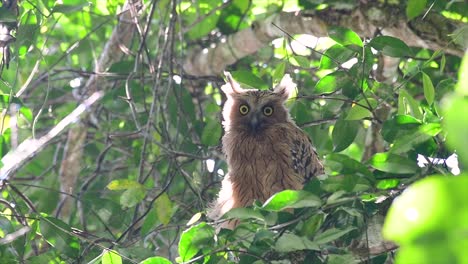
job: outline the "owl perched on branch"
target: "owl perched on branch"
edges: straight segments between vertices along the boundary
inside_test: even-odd
[[[287,189],[301,190],[303,185],[312,177],[323,173],[323,167],[308,137],[291,119],[288,111],[284,105],[296,86],[289,75],[285,75],[277,86],[271,91],[252,89],[243,89],[232,77],[229,73],[225,73],[228,82],[221,87],[227,98],[223,110],[223,125],[225,133],[222,139],[223,149],[228,165],[228,173],[222,182],[221,190],[208,215],[211,219],[218,219],[225,213],[233,208],[249,206],[256,200],[264,202],[275,193]],[[235,224],[232,221],[222,227],[233,228]]]

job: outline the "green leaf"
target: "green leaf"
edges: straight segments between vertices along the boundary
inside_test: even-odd
[[[375,99],[371,98],[366,99],[368,100],[363,99],[359,101],[358,100],[358,104],[353,104],[351,108],[346,116],[345,120],[360,120],[364,118],[370,117],[373,115],[372,114],[369,109],[362,107],[365,106],[370,106],[374,110],[378,103]]]
[[[406,15],[409,21],[416,17],[420,15],[425,8],[426,4],[426,0],[408,0],[406,8]]]
[[[452,149],[456,150],[460,160],[465,166],[468,166],[468,121],[468,99],[461,97],[457,97],[453,95],[445,102],[444,109],[444,130],[448,132],[446,138],[448,146]]]
[[[332,134],[332,140],[334,148],[333,149],[334,152],[339,152],[347,148],[354,140],[358,132],[360,125],[359,121],[350,121],[342,119],[338,119],[335,124]]]
[[[288,252],[302,250],[320,250],[320,249],[317,243],[311,241],[305,237],[300,237],[296,235],[289,233],[283,233],[276,242],[275,246],[275,250],[279,252]]]
[[[127,179],[117,179],[119,180],[114,180],[110,182],[107,186],[108,189],[111,190],[125,190],[133,188],[144,188],[144,186],[136,181]]]
[[[16,23],[17,21],[17,17],[12,10],[8,9],[7,8],[2,6],[0,9],[0,23]]]
[[[356,228],[351,226],[344,229],[340,229],[334,228],[328,229],[321,233],[315,236],[313,242],[314,242],[320,245],[328,243],[333,241],[339,238],[356,229]]]
[[[61,13],[66,14],[71,13],[82,10],[83,8],[84,7],[89,6],[89,3],[82,3],[80,4],[72,5],[62,4],[58,4],[53,8],[52,12],[57,13]]]
[[[398,174],[409,174],[416,173],[419,169],[417,165],[415,160],[411,160],[407,158],[393,154],[387,153],[377,153],[369,159],[369,164],[376,169],[381,171]]]
[[[251,72],[246,70],[238,70],[240,71],[235,71],[231,72],[232,75],[235,80],[241,84],[242,84],[251,88],[259,89],[261,90],[265,90],[269,88],[269,87],[265,81],[257,76]]]
[[[285,73],[286,67],[286,63],[285,61],[281,61],[276,67],[273,74],[273,78],[274,82],[279,83],[280,81],[283,77]]]
[[[32,122],[33,118],[33,115],[31,109],[27,107],[23,106],[21,106],[19,110],[19,111],[26,119],[27,120],[30,122]]]
[[[334,40],[338,43],[344,46],[353,45],[360,47],[362,47],[363,43],[358,34],[351,30],[346,28],[340,27],[331,27],[328,32],[330,38]]]
[[[464,96],[468,96],[468,52],[465,52],[465,54],[460,65],[460,68],[458,74],[458,82],[455,90],[457,94],[463,95]],[[468,31],[468,27],[466,27],[464,31]]]
[[[420,126],[417,130],[412,133],[397,138],[390,150],[391,153],[397,154],[406,152],[411,149],[417,145],[422,143],[435,136],[441,132],[441,128],[440,124],[436,123],[429,123]]]
[[[333,153],[326,156],[325,163],[330,169],[341,174],[355,174],[361,177],[367,177],[372,178],[372,173],[368,170],[366,166],[355,160],[350,158],[346,155],[337,153]]]
[[[339,70],[341,71],[336,71],[325,76],[320,79],[317,83],[315,87],[315,92],[320,94],[323,93],[330,93],[343,88],[343,87],[352,86],[353,82],[349,76],[346,72]]]
[[[400,181],[399,179],[384,179],[379,181],[376,186],[378,189],[382,189],[384,190],[393,188],[397,187]]]
[[[369,45],[375,49],[382,52],[385,55],[393,57],[402,57],[409,56],[410,54],[410,48],[401,40],[400,39],[388,36],[379,36],[369,41]]]
[[[196,256],[196,255],[201,249],[205,249],[210,250],[214,242],[214,237],[215,233],[213,227],[204,222],[189,228],[183,232],[180,238],[178,250],[179,252],[180,260],[183,262],[189,261],[191,259]]]
[[[141,228],[140,234],[143,236],[147,235],[155,226],[157,222],[158,219],[157,210],[155,206],[153,206],[145,217],[145,219]]]
[[[76,259],[79,255],[80,243],[77,237],[73,236],[71,227],[62,221],[56,218],[50,217],[43,217],[40,221],[40,230],[42,235],[52,247],[56,248],[60,252],[62,252],[66,255],[72,258]]]
[[[215,119],[208,119],[206,124],[204,128],[203,129],[201,139],[203,144],[209,146],[215,146],[219,143],[222,131],[221,125],[219,121]]]
[[[422,71],[424,94],[426,100],[429,105],[432,105],[433,101],[434,101],[435,93],[434,87],[432,81],[428,75],[423,72]]]
[[[264,216],[257,210],[252,208],[247,208],[242,207],[238,208],[234,208],[227,212],[226,213],[223,217],[225,219],[233,219],[231,218],[240,219],[256,219],[264,222],[266,221]]]
[[[334,68],[351,59],[355,53],[355,52],[347,48],[346,48],[339,44],[336,44],[331,47],[325,51],[324,55],[321,56],[320,64],[319,68],[322,69],[330,69]]]
[[[9,150],[9,140],[6,135],[0,135],[0,158],[4,156]],[[3,165],[0,160],[0,168]]]
[[[301,230],[301,235],[307,236],[311,236],[315,234],[319,229],[322,225],[325,219],[326,215],[323,213],[316,213],[305,220]]]
[[[169,197],[166,193],[164,193],[157,198],[154,205],[156,208],[157,214],[159,221],[165,225],[169,224],[172,217],[173,213],[174,212],[172,203]]]
[[[274,195],[264,203],[262,207],[266,210],[276,211],[280,211],[287,208],[293,208],[314,207],[319,207],[322,203],[320,198],[311,193],[305,191],[289,190],[284,190]]]
[[[104,249],[103,253],[101,257],[101,263],[104,264],[122,264],[122,259],[120,255],[115,251],[114,250],[110,250]]]
[[[416,118],[417,119],[421,120],[423,119],[423,115],[419,104],[406,90],[402,89],[400,89],[400,91],[398,101],[398,114],[401,115],[406,115],[404,114],[410,115]]]
[[[134,70],[135,65],[135,61],[119,61],[117,62],[112,64],[108,70],[108,72],[112,73],[127,74],[128,74]]]
[[[456,177],[449,177],[441,175],[431,176],[418,181],[406,189],[392,204],[387,214],[385,222],[382,231],[385,238],[403,244],[423,243],[432,238],[432,241],[442,241],[439,239],[448,238],[458,242],[461,237],[453,236],[453,235],[468,229],[468,197],[466,194],[468,183],[468,174],[463,174]]]
[[[198,39],[206,35],[216,28],[221,12],[217,7],[223,3],[219,0],[200,0],[195,2],[181,14],[186,22],[185,24],[191,27],[187,34],[189,39],[193,40]]]
[[[409,115],[396,115],[395,118],[396,123],[399,125],[416,124],[421,124],[422,122],[414,117]]]
[[[310,68],[310,64],[311,64],[310,60],[306,57],[297,55],[295,55],[290,58],[292,58],[292,62],[294,62],[299,66],[303,68]]]
[[[120,203],[123,208],[130,208],[136,205],[142,201],[146,195],[146,189],[142,188],[131,188],[124,191],[120,198]]]
[[[165,258],[161,257],[150,257],[140,262],[140,264],[172,264],[172,262]]]

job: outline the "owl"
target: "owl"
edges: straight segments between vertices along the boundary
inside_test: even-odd
[[[207,216],[213,219],[218,219],[225,213],[233,208],[250,206],[256,199],[264,203],[271,195],[286,189],[299,190],[312,177],[323,173],[323,167],[309,138],[292,120],[288,111],[284,104],[296,87],[289,75],[285,75],[277,86],[272,90],[243,89],[232,77],[229,73],[225,73],[228,82],[220,88],[227,98],[222,111],[224,132],[222,140],[223,149],[228,167],[228,172],[222,182],[222,186],[217,199],[212,205]],[[221,227],[232,229],[236,224],[232,221]]]

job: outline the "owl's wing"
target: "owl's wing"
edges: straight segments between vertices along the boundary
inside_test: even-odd
[[[307,183],[311,178],[317,175],[323,174],[323,166],[321,162],[318,157],[318,155],[311,142],[308,136],[301,130],[298,128],[293,138],[291,146],[292,165],[295,172],[299,175],[303,177],[303,184]]]

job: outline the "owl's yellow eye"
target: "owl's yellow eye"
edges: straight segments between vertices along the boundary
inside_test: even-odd
[[[273,113],[273,108],[269,106],[265,106],[263,109],[263,114],[266,116],[271,116]]]
[[[242,104],[241,106],[240,104],[239,110],[242,115],[246,115],[249,111],[249,109],[248,105]]]

